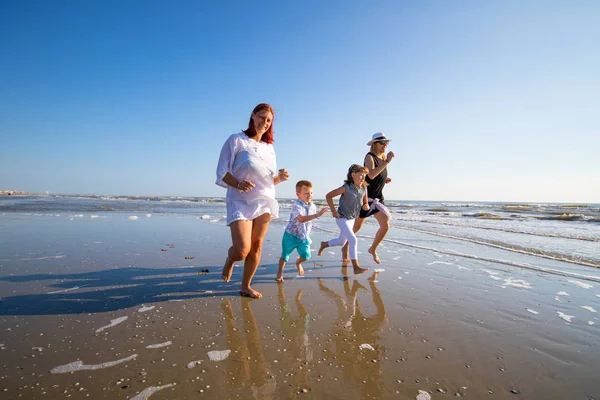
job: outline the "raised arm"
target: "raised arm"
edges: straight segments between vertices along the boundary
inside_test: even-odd
[[[387,155],[385,161],[382,161],[378,167],[375,167],[373,156],[370,153],[365,156],[364,166],[369,170],[368,177],[371,179],[373,179],[379,175],[389,164],[394,156],[394,154],[391,150]]]

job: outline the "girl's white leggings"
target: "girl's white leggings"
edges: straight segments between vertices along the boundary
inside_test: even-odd
[[[357,237],[353,231],[354,219],[336,218],[336,222],[340,230],[340,234],[338,238],[332,239],[327,242],[330,247],[339,246],[344,246],[348,241],[349,245],[349,256],[350,260],[357,260]]]

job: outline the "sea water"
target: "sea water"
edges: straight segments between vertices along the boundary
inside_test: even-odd
[[[391,227],[382,246],[400,251],[422,249],[458,259],[465,258],[486,260],[539,271],[595,281],[600,280],[600,204],[510,203],[472,202],[385,201],[391,213]],[[51,195],[47,196],[32,196],[0,197],[0,229],[10,218],[43,219],[127,218],[131,220],[171,215],[181,218],[200,219],[208,223],[225,224],[225,198],[199,197],[158,197],[71,195]],[[314,222],[313,236],[335,237],[339,231],[329,212]],[[271,224],[286,225],[294,199],[280,199],[280,216]],[[377,229],[376,219],[370,217],[358,235],[367,243]],[[324,200],[314,200],[318,207],[326,207]],[[1,229],[0,237],[15,234]],[[0,244],[0,252],[9,251]]]

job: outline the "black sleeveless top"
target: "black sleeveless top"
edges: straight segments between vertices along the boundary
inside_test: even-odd
[[[380,201],[384,201],[383,190],[387,177],[387,166],[373,179],[369,179],[368,174],[365,179],[368,184],[367,189],[368,197],[372,199],[378,198]],[[374,154],[374,153],[370,152],[366,154],[372,156],[374,163],[375,168],[379,167],[382,162],[385,162],[379,158]]]

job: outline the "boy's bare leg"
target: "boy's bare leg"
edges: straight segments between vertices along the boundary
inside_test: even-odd
[[[322,241],[318,252],[318,255],[321,256],[323,252],[329,245],[327,241]]]
[[[277,275],[276,280],[278,283],[283,283],[284,281],[283,277],[283,273],[286,263],[284,259],[280,257],[279,262],[279,267]]]
[[[302,264],[303,262],[307,261],[305,258],[299,257],[297,261],[296,260],[296,265],[298,272],[299,275],[302,276],[304,275],[304,270]]]
[[[361,274],[367,271],[369,269],[367,268],[360,267],[357,260],[351,260],[354,270],[354,274]]]

